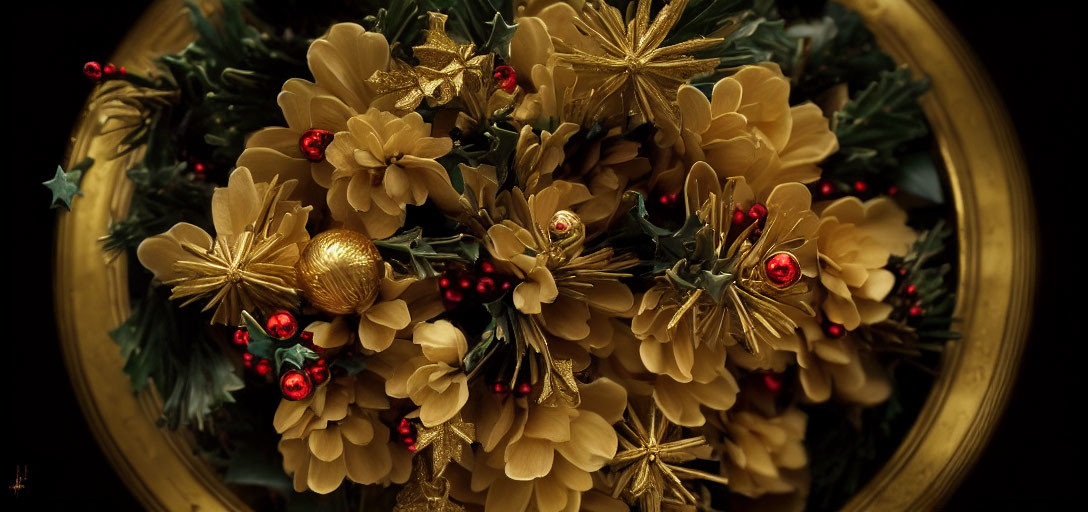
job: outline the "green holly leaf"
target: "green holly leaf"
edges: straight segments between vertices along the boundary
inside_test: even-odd
[[[79,184],[84,172],[93,163],[93,159],[88,158],[72,167],[72,170],[65,172],[62,167],[58,165],[53,179],[43,182],[43,185],[52,191],[52,197],[51,208],[57,208],[62,206],[67,210],[71,210],[72,201],[75,195],[83,195],[79,188]]]
[[[265,359],[272,359],[275,355],[277,340],[268,335],[265,331],[252,315],[245,311],[241,312],[242,317],[249,336],[249,343],[246,349],[255,356]]]
[[[295,344],[290,347],[280,348],[275,350],[274,358],[276,366],[278,372],[282,372],[285,363],[290,365],[295,369],[301,369],[307,360],[316,360],[321,357],[314,351],[299,344]]]
[[[488,52],[493,52],[505,60],[509,60],[510,41],[516,30],[517,23],[510,25],[506,23],[501,13],[496,12],[493,20],[485,23],[492,27],[490,35],[483,49]]]

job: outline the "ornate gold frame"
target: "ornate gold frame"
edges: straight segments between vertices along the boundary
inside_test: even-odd
[[[951,192],[958,218],[959,274],[956,315],[964,339],[950,343],[942,371],[918,419],[893,457],[864,489],[846,505],[845,510],[929,510],[937,507],[955,488],[977,458],[1004,408],[1026,338],[1033,300],[1036,252],[1031,196],[1018,143],[1005,110],[975,58],[943,15],[927,0],[841,0],[861,13],[881,45],[895,57],[934,83],[923,102],[950,177]],[[247,510],[246,505],[191,448],[189,434],[156,427],[161,401],[151,390],[133,396],[118,348],[106,333],[122,322],[129,309],[125,258],[106,255],[99,244],[113,220],[124,217],[133,189],[123,173],[137,155],[110,161],[100,158],[109,151],[98,136],[99,124],[92,113],[81,118],[74,129],[68,162],[69,166],[87,156],[100,157],[83,179],[84,196],[77,198],[72,213],[61,214],[57,229],[55,291],[58,325],[66,364],[79,402],[95,436],[118,473],[145,507],[156,510],[207,509]],[[192,37],[179,0],[157,0],[121,44],[112,61],[136,70],[148,65],[148,57],[181,49]]]

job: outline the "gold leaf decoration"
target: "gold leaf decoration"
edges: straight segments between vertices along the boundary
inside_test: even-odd
[[[414,111],[425,98],[429,98],[433,105],[444,105],[461,95],[462,91],[476,92],[482,89],[484,76],[491,71],[493,54],[475,55],[475,46],[471,44],[458,44],[447,36],[445,29],[447,15],[430,11],[429,16],[430,28],[425,30],[426,36],[423,44],[413,47],[413,55],[419,60],[419,65],[413,67],[401,62],[394,63],[392,71],[378,71],[367,81],[373,84],[380,96],[396,95],[395,108],[404,111]]]
[[[462,420],[461,415],[459,414],[449,420],[433,428],[428,428],[421,425],[417,428],[416,448],[421,451],[430,446],[432,455],[432,460],[435,476],[441,476],[450,460],[462,461],[464,445],[470,445],[475,439],[475,426]]]

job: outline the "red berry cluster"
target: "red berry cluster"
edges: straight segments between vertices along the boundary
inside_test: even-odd
[[[112,63],[108,63],[104,66],[95,61],[91,61],[84,64],[82,70],[85,76],[96,82],[101,80],[105,77],[117,75],[123,75],[127,73],[126,67],[122,66],[118,67]]]
[[[243,354],[243,363],[246,368],[253,369],[255,373],[261,376],[267,375],[271,372],[272,368],[270,360],[262,358],[257,360],[251,353],[247,352]]]
[[[672,207],[677,205],[680,201],[680,196],[679,192],[674,192],[672,193],[663,193],[657,197],[657,202],[661,205],[667,207]]]
[[[402,418],[399,423],[397,429],[397,433],[401,441],[407,448],[410,452],[416,452],[417,448],[416,449],[417,434],[414,425],[406,418]]]
[[[442,295],[442,299],[446,309],[450,311],[465,302],[470,303],[483,303],[495,301],[514,285],[510,276],[499,273],[493,263],[489,261],[482,261],[475,271],[466,269],[460,270],[448,270],[439,279],[439,285]]]
[[[532,393],[532,386],[527,380],[516,384],[512,391],[511,388],[505,381],[500,380],[493,383],[491,389],[494,394],[500,395],[504,395],[513,391],[514,396],[519,397],[525,397]]]
[[[517,86],[517,76],[515,70],[511,67],[507,65],[500,65],[495,67],[493,75],[499,87],[508,93],[513,93]]]
[[[732,221],[735,227],[738,231],[742,231],[751,225],[755,225],[750,233],[750,237],[754,240],[760,236],[765,225],[768,212],[766,207],[759,203],[755,203],[746,211],[737,208],[733,213],[732,217]]]

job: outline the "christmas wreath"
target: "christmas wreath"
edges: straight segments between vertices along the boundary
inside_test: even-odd
[[[128,217],[113,225],[103,250],[130,254],[131,316],[113,332],[136,392],[151,384],[162,399],[163,428],[192,430],[198,448],[229,483],[268,489],[250,497],[259,508],[306,506],[406,511],[715,510],[829,508],[840,506],[893,451],[920,409],[950,330],[952,239],[940,168],[919,101],[928,84],[882,52],[856,15],[837,4],[809,5],[763,0],[510,0],[298,1],[225,0],[213,6],[189,5],[196,41],[144,71],[89,62],[83,72],[99,83],[91,102],[116,140],[117,153],[142,152],[127,174],[135,188]],[[70,206],[89,160],[47,181],[58,205]]]

